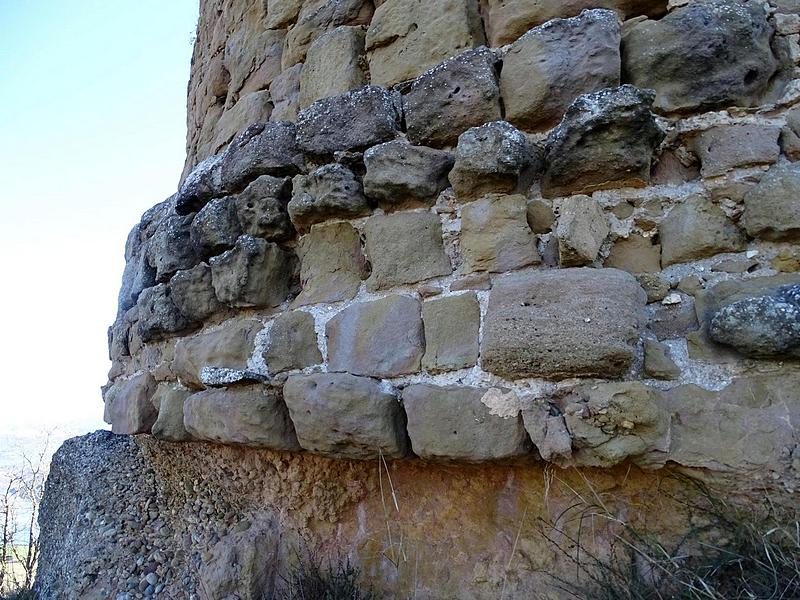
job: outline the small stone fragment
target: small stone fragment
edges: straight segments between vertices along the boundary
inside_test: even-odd
[[[477,363],[480,319],[480,308],[475,293],[468,293],[459,295],[444,297],[424,302],[422,308],[422,314],[425,332],[426,350],[422,360],[422,368],[431,373],[455,370],[471,367]]]
[[[571,196],[560,201],[557,206],[559,216],[555,234],[558,239],[559,249],[559,262],[562,267],[572,267],[590,264],[596,260],[600,249],[610,231],[607,219],[597,201],[587,196]]]
[[[269,342],[264,353],[264,359],[270,373],[274,374],[289,370],[300,369],[322,363],[322,357],[318,345],[313,316],[309,313],[301,311],[293,311],[280,314],[274,320],[269,333]]]
[[[636,279],[645,291],[647,295],[647,303],[659,302],[666,297],[670,290],[670,283],[657,273],[644,272],[635,274]],[[613,266],[606,263],[605,267],[618,268]]]
[[[664,380],[673,380],[678,378],[681,374],[681,370],[670,356],[669,348],[664,344],[649,338],[644,340],[644,350],[645,354],[644,363],[644,370],[646,375],[652,378]]]
[[[294,180],[294,187],[292,199],[288,204],[288,212],[295,227],[299,229],[307,229],[310,225],[334,218],[354,218],[369,214],[371,209],[363,193],[361,185],[352,171],[340,164],[334,163],[319,168],[307,175],[298,175]]]

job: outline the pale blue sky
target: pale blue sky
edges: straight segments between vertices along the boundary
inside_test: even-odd
[[[174,193],[184,160],[186,92],[198,0],[0,0],[0,319],[0,433],[15,427],[74,423],[99,426],[103,410],[99,391],[108,371],[106,328],[114,319],[126,234],[144,210]]]

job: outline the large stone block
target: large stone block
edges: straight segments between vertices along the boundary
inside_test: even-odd
[[[188,396],[184,404],[184,424],[188,433],[196,439],[231,444],[239,444],[256,447],[263,447],[281,451],[299,451],[300,447],[287,409],[279,390],[263,385],[248,385],[205,390]]]
[[[322,363],[322,356],[317,343],[314,318],[311,314],[303,311],[292,311],[280,314],[274,320],[269,333],[269,341],[263,355],[269,371],[273,374],[295,369],[300,369]]]
[[[626,27],[623,38],[623,68],[631,82],[636,86],[656,90],[655,108],[659,111],[668,112],[718,108],[732,105],[751,106],[758,103],[776,69],[776,61],[769,44],[773,30],[767,21],[765,9],[759,4],[729,0],[714,0],[703,2],[694,2],[676,9],[660,20],[644,20]]]
[[[243,371],[247,369],[248,361],[254,350],[255,335],[264,327],[259,321],[251,319],[227,321],[222,327],[190,337],[181,338],[176,344],[173,371],[183,384],[194,389],[202,389],[204,386],[201,380],[201,375],[204,368],[209,367]]]
[[[288,214],[287,205],[291,197],[292,184],[290,178],[278,178],[263,174],[247,186],[245,190],[233,197],[237,216],[242,232],[257,237],[272,241],[285,241],[294,237],[294,231]]]
[[[403,98],[403,106],[407,127],[407,137],[414,144],[442,147],[455,144],[460,134],[471,127],[502,119],[499,90],[495,68],[496,55],[484,46],[461,54],[443,62],[414,80],[408,93]]]
[[[473,200],[492,192],[502,193],[525,192],[532,181],[540,172],[543,165],[543,151],[529,141],[524,134],[505,121],[495,121],[466,131],[459,136],[454,167],[448,177],[459,200]]]
[[[480,321],[480,307],[475,293],[466,293],[461,295],[443,297],[425,302],[422,308],[426,347],[425,353],[422,359],[422,367],[431,373],[462,369],[474,366],[477,362]]]
[[[142,341],[147,342],[160,339],[188,331],[196,327],[198,323],[190,319],[179,310],[172,298],[171,287],[167,284],[159,284],[142,291],[137,301],[138,317],[138,324],[137,329]]]
[[[340,26],[320,36],[310,45],[300,80],[299,106],[304,108],[316,101],[330,96],[334,96],[362,86],[368,83],[364,50],[365,29],[362,27]]]
[[[355,297],[362,281],[368,274],[366,261],[361,246],[360,234],[348,223],[331,223],[312,227],[310,232],[301,238],[297,250],[300,261],[300,281],[302,290],[294,302],[294,307],[320,303],[332,303],[349,300]]]
[[[673,264],[706,258],[718,253],[744,250],[746,243],[745,236],[739,229],[726,215],[722,209],[705,197],[696,196],[673,208],[659,226],[662,251],[662,265],[665,267]]]
[[[364,192],[368,197],[373,198],[390,207],[401,205],[407,201],[434,202],[440,192],[448,186],[448,173],[453,165],[453,157],[451,153],[422,146],[414,146],[403,141],[397,140],[371,147],[364,154],[366,173],[363,178]]]
[[[240,98],[250,93],[266,89],[274,78],[281,72],[281,57],[286,35],[285,30],[261,30],[261,26],[255,31],[250,28],[240,27],[227,38],[224,51],[223,64],[229,75],[226,106],[230,106]]]
[[[190,236],[192,244],[200,256],[207,258],[221,253],[233,247],[241,232],[236,210],[236,206],[232,197],[228,196],[223,198],[215,199],[206,204],[195,216],[191,223]]]
[[[478,271],[501,272],[515,269],[540,262],[535,239],[527,222],[527,206],[525,197],[520,195],[506,196],[492,195],[486,198],[465,205],[462,210],[461,246],[464,263],[462,268],[466,272]]]
[[[652,91],[637,89],[629,84],[581,96],[570,105],[562,121],[548,136],[546,151],[547,168],[542,184],[542,194],[546,197],[562,196],[612,188],[646,186],[650,180],[650,169],[654,151],[664,138],[664,134],[658,126],[650,110],[654,96]]]
[[[151,432],[155,438],[172,442],[190,441],[191,437],[185,429],[183,421],[183,410],[184,402],[191,392],[168,383],[160,383],[157,387],[151,401],[159,413],[152,427]]]
[[[520,128],[532,130],[545,129],[557,124],[572,101],[580,95],[619,85],[621,64],[620,53],[621,34],[617,16],[609,10],[591,10],[582,12],[578,17],[553,20],[528,32],[514,43],[504,56],[500,84],[507,120]]]
[[[356,303],[344,309],[327,322],[327,329],[329,370],[378,377],[394,377],[419,371],[425,345],[420,302],[410,296],[394,295],[378,300]]]
[[[775,163],[781,154],[778,142],[780,131],[779,126],[743,123],[716,126],[701,133],[693,140],[692,147],[701,161],[701,173],[703,177],[716,177],[736,168]]]
[[[361,184],[352,171],[339,163],[325,165],[306,175],[298,175],[294,180],[293,196],[287,207],[292,223],[299,229],[307,229],[310,225],[334,218],[356,218],[370,213],[371,209],[363,193]]]
[[[442,387],[425,384],[406,386],[402,395],[408,419],[408,431],[414,453],[422,459],[474,462],[515,458],[529,454],[532,446],[524,427],[518,407],[507,412],[499,411],[487,400],[487,396],[501,390],[493,389],[450,386]]]
[[[111,424],[113,433],[125,435],[144,433],[149,433],[157,417],[157,411],[151,400],[157,385],[153,377],[147,372],[137,374],[126,380],[118,380],[105,394],[105,410],[104,418],[107,423]]]
[[[297,120],[298,142],[305,152],[313,155],[326,156],[338,151],[362,150],[371,146],[397,138],[400,128],[400,114],[392,92],[376,86],[365,86],[337,96],[318,100],[300,112]]]
[[[745,195],[744,202],[745,206],[743,224],[750,236],[773,241],[800,241],[800,165],[783,163],[772,167],[752,190]]]
[[[293,255],[273,243],[247,235],[242,235],[238,239],[233,249],[211,259],[212,282],[218,299],[232,307],[271,307],[278,306],[286,299],[291,285]]]
[[[588,265],[596,260],[601,247],[610,231],[607,219],[597,201],[587,196],[571,196],[558,201],[558,210],[559,216],[555,234],[558,240],[560,266],[571,267]]]
[[[213,106],[212,111],[222,111],[218,119],[209,119],[206,126],[201,129],[198,144],[198,153],[202,156],[220,152],[239,134],[243,132],[253,123],[266,123],[271,117],[272,105],[268,91],[260,90],[245,95],[235,100],[236,95],[232,93],[228,95],[231,104]]]
[[[375,291],[420,281],[440,276],[449,275],[452,271],[449,259],[443,249],[441,225],[438,215],[428,212],[404,212],[387,215],[376,215],[368,219],[364,227],[366,254],[372,266],[372,272],[367,282],[368,290]]]
[[[201,259],[191,241],[191,225],[193,221],[193,216],[170,215],[160,221],[147,246],[148,263],[156,271],[155,276],[157,282],[166,282],[179,270],[193,268]]]
[[[481,364],[484,370],[509,378],[540,377],[559,379],[577,376],[618,377],[624,374],[633,362],[647,296],[631,274],[613,269],[563,269],[554,271],[532,271],[509,274],[497,278],[491,291],[481,348]]]
[[[297,433],[299,443],[305,450],[334,458],[364,460],[382,458],[389,459],[403,458],[407,453],[409,445],[405,428],[405,413],[396,395],[385,391],[377,380],[345,374],[326,373],[290,377],[284,386],[284,397]]]
[[[210,265],[201,263],[190,269],[178,271],[171,279],[169,285],[172,301],[182,315],[191,321],[196,322],[202,322],[217,313],[221,312],[226,308],[217,300],[213,285]]]
[[[369,63],[372,82],[378,85],[389,86],[415,77],[432,66],[462,51],[470,49],[483,43],[484,39],[477,0],[388,0],[377,8],[367,33],[366,47],[369,52]]]

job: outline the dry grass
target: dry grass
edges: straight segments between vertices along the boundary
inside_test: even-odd
[[[360,584],[360,570],[351,564],[349,559],[340,559],[324,562],[317,556],[307,552],[284,579],[284,591],[281,597],[284,600],[376,600],[372,591],[363,589]]]

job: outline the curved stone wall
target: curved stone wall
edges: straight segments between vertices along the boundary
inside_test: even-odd
[[[350,459],[403,458],[464,462],[545,460],[563,466],[609,467],[628,461],[648,469],[674,463],[796,485],[800,318],[800,165],[800,79],[800,10],[786,2],[499,2],[388,0],[373,5],[359,0],[271,1],[262,3],[203,1],[190,85],[187,172],[176,195],[146,213],[128,238],[118,318],[109,331],[113,365],[104,394],[106,417],[118,434],[148,433],[167,441],[201,440]]]

